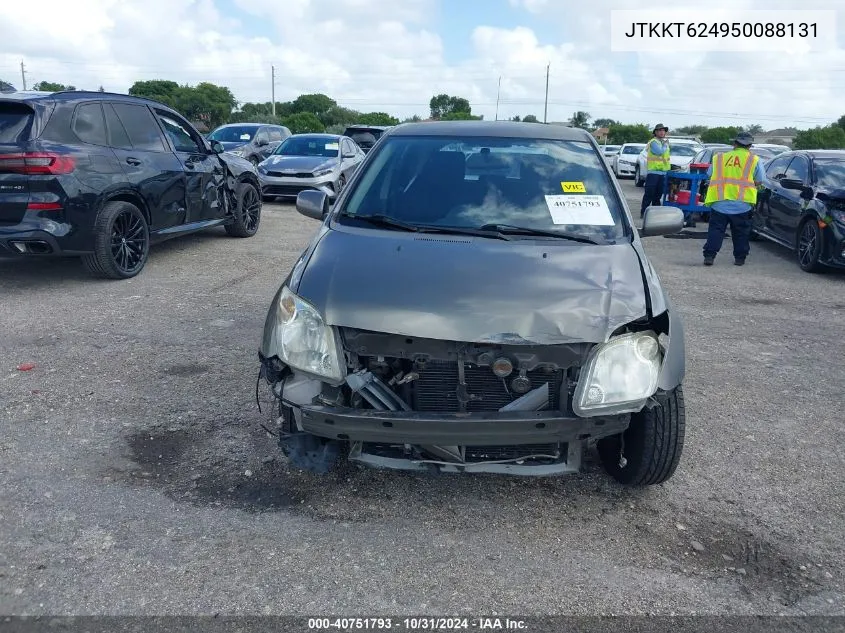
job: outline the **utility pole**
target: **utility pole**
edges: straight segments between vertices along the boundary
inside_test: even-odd
[[[549,75],[550,61],[547,65],[546,80],[545,96],[544,115],[544,123],[547,123],[548,96],[549,84]]]
[[[501,76],[499,76],[498,81],[497,95],[495,120],[498,121],[498,116],[499,100],[501,84]]]
[[[272,85],[271,89],[272,111],[272,115],[275,117],[276,112],[275,111],[275,69],[274,65],[271,65],[271,69]]]
[[[22,90],[25,91],[27,90],[26,81],[25,76],[26,74],[24,62],[22,59],[20,66],[21,68],[22,86]]]

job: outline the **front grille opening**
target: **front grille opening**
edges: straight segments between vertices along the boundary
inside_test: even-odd
[[[540,444],[489,446],[465,446],[465,464],[492,462],[502,462],[523,460],[534,465],[552,464],[567,460],[568,452],[568,443],[546,443]],[[362,452],[384,458],[423,460],[446,462],[441,458],[422,453],[414,449],[408,450],[404,445],[384,443],[363,443]],[[457,466],[463,462],[454,462]]]
[[[423,412],[459,412],[460,407],[456,391],[459,383],[458,366],[457,362],[429,361],[419,373],[420,377],[411,383],[412,409]],[[469,393],[481,397],[468,403],[467,412],[485,412],[496,411],[523,395],[513,391],[509,383],[517,373],[503,379],[494,375],[490,367],[466,363],[465,368],[465,380]],[[527,372],[526,376],[530,382],[532,391],[549,382],[550,400],[550,410],[560,410],[560,392],[564,377],[564,371],[549,371],[542,368]]]

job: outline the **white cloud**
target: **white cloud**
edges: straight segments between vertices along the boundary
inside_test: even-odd
[[[276,65],[276,100],[287,100],[305,92],[324,92],[355,109],[388,111],[398,115],[425,114],[431,95],[444,92],[469,98],[474,111],[492,119],[496,111],[497,81],[501,77],[499,116],[534,114],[543,117],[546,65],[550,63],[549,120],[566,120],[576,109],[631,122],[664,122],[673,127],[699,121],[709,125],[760,122],[764,127],[809,126],[838,118],[845,110],[845,51],[840,47],[823,53],[685,54],[610,53],[610,9],[654,9],[654,0],[595,0],[581,7],[556,0],[498,0],[504,9],[509,4],[525,16],[511,28],[487,26],[483,14],[469,36],[469,56],[447,63],[447,49],[437,27],[449,20],[450,4],[441,0],[227,0],[243,11],[238,20],[224,14],[224,0],[75,0],[41,0],[37,14],[25,3],[0,1],[0,78],[20,86],[20,60],[25,60],[29,85],[43,79],[96,89],[101,84],[109,90],[124,91],[137,79],[169,78],[186,84],[207,80],[229,86],[241,101],[267,101],[270,97],[270,66]],[[740,9],[790,9],[788,0],[727,0],[716,5]],[[688,0],[673,3],[673,8],[701,7],[701,3]],[[806,8],[830,9],[830,3],[819,0]],[[538,33],[556,32],[555,38],[539,39]],[[536,31],[524,25],[533,20],[539,24]]]

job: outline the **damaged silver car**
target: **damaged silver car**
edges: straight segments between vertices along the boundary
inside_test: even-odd
[[[685,346],[682,325],[644,251],[639,237],[681,232],[684,214],[676,208],[649,207],[639,234],[627,205],[593,138],[584,130],[530,123],[465,121],[405,124],[389,129],[330,209],[322,192],[306,191],[297,196],[297,211],[323,223],[273,298],[260,347],[261,375],[278,401],[279,442],[292,465],[326,473],[344,459],[379,468],[542,475],[577,473],[586,447],[594,441],[606,471],[622,484],[651,485],[668,480],[676,469],[683,447]]]

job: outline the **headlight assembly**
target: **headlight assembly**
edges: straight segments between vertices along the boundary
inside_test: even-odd
[[[313,176],[316,177],[320,177],[328,175],[332,173],[333,172],[333,168],[327,168],[329,169],[324,169],[313,172]]]
[[[573,412],[582,417],[633,412],[639,411],[656,390],[662,361],[662,355],[656,334],[652,332],[626,334],[615,337],[594,349],[582,370],[573,398]]]
[[[345,365],[338,336],[335,329],[326,325],[318,310],[284,286],[274,301],[267,318],[263,344],[263,352],[266,357],[278,356],[281,361],[293,368],[311,374],[328,382],[341,383],[345,378]]]

